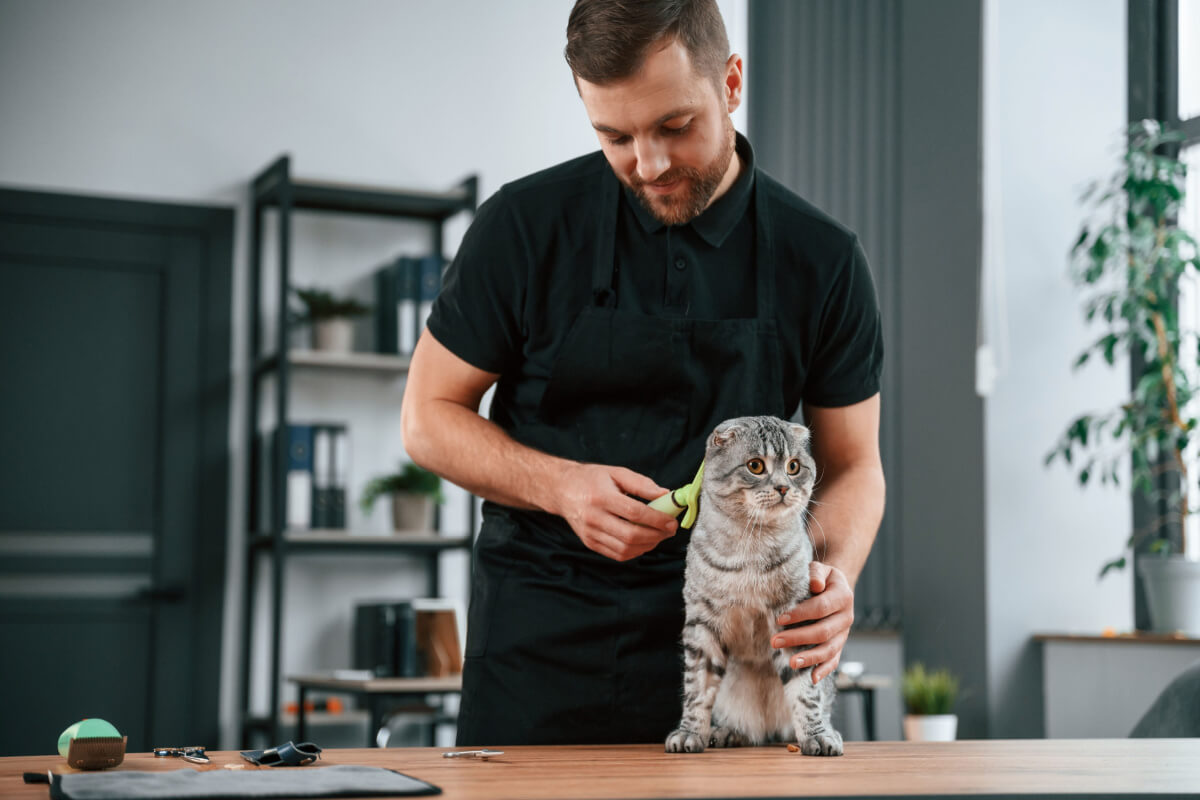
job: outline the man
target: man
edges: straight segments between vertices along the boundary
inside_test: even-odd
[[[680,717],[682,573],[688,532],[644,503],[690,481],[703,457],[705,438],[722,419],[754,413],[790,417],[802,402],[819,471],[811,526],[819,561],[812,566],[812,596],[780,623],[808,622],[778,635],[772,646],[816,645],[795,658],[794,667],[814,666],[814,682],[835,670],[853,618],[853,588],[881,519],[884,489],[878,449],[880,326],[870,273],[854,235],[756,169],[748,141],[735,134],[729,114],[741,103],[742,60],[731,54],[714,0],[578,0],[569,20],[566,56],[601,150],[505,186],[481,208],[457,255],[412,361],[403,404],[404,442],[411,458],[485,498],[469,615],[459,745],[661,742]],[[477,414],[482,395],[495,383],[490,422]]]

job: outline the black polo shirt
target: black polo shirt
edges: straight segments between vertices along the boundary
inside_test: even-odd
[[[764,181],[761,196],[768,203],[776,265],[776,302],[785,408],[793,414],[801,402],[828,407],[851,405],[878,393],[883,351],[880,320],[874,287],[865,256],[852,232],[757,169],[749,143],[739,133],[736,145],[745,167],[730,190],[696,218],[683,226],[665,226],[650,216],[630,192],[620,191],[614,247],[614,284],[619,308],[679,318],[718,319],[754,317],[757,306],[755,273],[756,231],[754,182]],[[596,151],[506,185],[481,206],[450,267],[428,322],[429,332],[451,352],[479,369],[500,374],[490,416],[503,428],[537,419],[538,407],[558,349],[580,310],[594,301],[591,284],[602,182],[617,180],[602,153]]]

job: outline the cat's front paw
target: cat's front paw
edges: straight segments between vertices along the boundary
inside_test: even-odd
[[[843,756],[843,741],[840,733],[831,728],[825,728],[812,732],[800,738],[799,745],[802,753],[806,755],[829,756]]]
[[[721,726],[713,729],[709,741],[709,746],[716,748],[744,747],[746,743],[745,737],[738,731],[730,727]]]
[[[683,752],[694,753],[704,752],[705,746],[705,741],[698,733],[682,728],[677,728],[668,735],[665,745],[665,751],[669,753],[679,753]]]

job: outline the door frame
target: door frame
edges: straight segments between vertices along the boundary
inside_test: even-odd
[[[185,607],[196,632],[194,676],[208,676],[212,679],[194,680],[176,690],[189,692],[196,716],[190,725],[202,743],[220,741],[220,683],[229,524],[229,482],[230,466],[229,425],[232,376],[232,288],[235,214],[233,207],[154,202],[93,195],[71,194],[0,186],[0,215],[10,218],[25,216],[185,238],[200,250],[199,323],[200,327],[198,412],[196,527],[199,534],[191,549],[191,587]]]

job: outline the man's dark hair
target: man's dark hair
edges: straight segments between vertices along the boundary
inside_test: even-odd
[[[624,79],[632,75],[641,67],[652,45],[664,39],[676,39],[685,47],[697,74],[707,76],[720,86],[730,50],[725,27],[715,0],[577,0],[569,18],[565,57],[576,78],[601,85]]]

